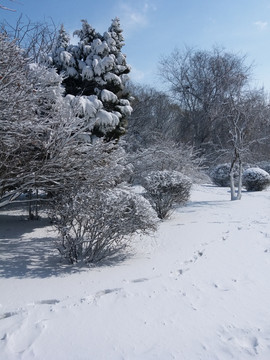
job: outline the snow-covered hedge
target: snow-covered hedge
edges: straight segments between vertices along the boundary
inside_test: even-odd
[[[224,163],[216,166],[212,169],[211,169],[209,174],[212,181],[215,185],[222,187],[229,187],[230,185],[230,166],[232,166],[228,163]],[[234,177],[235,180],[237,176],[235,172]]]
[[[157,213],[158,217],[162,219],[167,218],[172,211],[174,204],[183,204],[189,199],[190,195],[190,191],[192,183],[190,179],[186,176],[181,173],[176,171],[171,171],[166,170],[162,171],[153,171],[148,174],[144,179],[144,187],[146,190],[145,196],[150,202]]]
[[[81,189],[60,197],[54,201],[50,215],[59,234],[59,239],[55,244],[62,257],[73,263],[81,261],[88,263],[96,263],[106,258],[112,258],[120,255],[127,245],[131,235],[137,232],[147,233],[156,229],[156,222],[157,218],[155,213],[148,201],[143,196],[133,192],[128,189],[118,188],[103,190],[93,189],[91,190]]]
[[[258,168],[250,168],[246,170],[245,170],[243,174],[243,184],[245,188],[249,191],[261,191],[267,188],[270,184],[270,176],[265,170]]]

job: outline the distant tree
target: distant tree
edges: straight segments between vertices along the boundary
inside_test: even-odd
[[[232,200],[241,199],[242,178],[243,168],[243,163],[252,160],[254,155],[253,153],[258,147],[258,145],[269,141],[270,134],[269,109],[263,90],[254,90],[252,91],[242,92],[236,95],[232,94],[228,96],[221,109],[220,118],[227,127],[228,135],[228,141],[224,145],[222,150],[226,153],[230,152],[231,156],[230,176],[231,198]],[[238,190],[237,195],[235,189],[235,183],[234,179],[236,171],[237,166],[238,178]]]
[[[88,24],[86,20],[82,20],[82,28],[73,33],[80,38],[77,45],[68,45],[68,37],[62,25],[54,50],[49,58],[51,65],[56,67],[58,72],[64,74],[65,79],[63,83],[68,97],[72,106],[79,109],[79,115],[83,121],[88,122],[91,135],[95,135],[100,137],[104,137],[108,140],[112,139],[116,139],[125,132],[126,123],[126,119],[131,113],[132,109],[130,105],[128,92],[126,89],[126,85],[130,68],[127,64],[125,55],[121,51],[124,44],[119,19],[115,18],[112,22],[111,27],[102,36],[98,33]]]
[[[235,54],[227,52],[218,48],[214,48],[210,51],[197,50],[188,48],[183,51],[176,50],[169,56],[162,59],[160,63],[160,75],[167,83],[173,96],[179,103],[184,113],[185,126],[181,128],[186,132],[182,136],[189,140],[196,148],[200,148],[202,152],[210,152],[214,150],[220,138],[226,136],[219,115],[225,101],[228,96],[237,96],[248,84],[251,74],[251,67],[245,64],[245,58]]]
[[[202,159],[198,157],[196,151],[190,146],[177,144],[171,140],[167,139],[163,139],[160,137],[156,142],[147,147],[141,147],[136,151],[128,153],[128,157],[133,166],[133,173],[132,171],[133,182],[137,183],[141,183],[146,175],[152,171],[177,171],[189,177],[196,182],[202,177]]]
[[[135,151],[155,144],[160,142],[160,139],[167,139],[168,141],[179,142],[180,138],[179,133],[180,128],[181,110],[178,104],[172,102],[168,95],[150,87],[136,85],[129,82],[129,90],[132,95],[133,99],[132,103],[133,111],[129,119],[127,130],[126,138],[131,151]]]

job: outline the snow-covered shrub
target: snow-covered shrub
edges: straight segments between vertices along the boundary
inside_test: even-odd
[[[231,165],[228,163],[223,163],[225,164],[220,164],[211,169],[209,174],[211,179],[215,185],[222,187],[229,187],[230,185],[230,169]],[[236,172],[235,174],[234,172],[234,178],[236,181],[237,176]]]
[[[262,161],[257,164],[259,168],[263,169],[264,170],[269,174],[270,174],[270,161]]]
[[[270,176],[265,170],[258,168],[250,168],[246,170],[245,170],[243,174],[243,184],[248,191],[261,191],[267,188],[270,184]]]
[[[64,195],[60,197],[53,202],[50,216],[59,234],[56,246],[63,258],[68,259],[72,264],[82,260],[86,263],[96,263],[106,258],[112,259],[116,256],[123,254],[123,250],[127,247],[130,237],[136,232],[147,233],[156,229],[156,214],[147,200],[142,196],[131,191],[127,188],[101,189],[80,189]]]
[[[189,178],[181,173],[176,171],[171,171],[165,170],[163,171],[153,171],[148,174],[144,179],[144,187],[146,190],[145,196],[150,202],[157,213],[159,218],[163,219],[169,216],[172,211],[175,204],[183,204],[189,199],[192,182]]]
[[[0,131],[1,135],[0,146],[0,208],[15,200],[19,201],[21,195],[30,191],[35,192],[39,189],[46,191],[49,187],[57,185],[62,186],[65,181],[60,174],[64,172],[64,167],[68,172],[72,166],[67,166],[67,159],[71,158],[69,149],[69,154],[65,156],[68,144],[74,144],[74,140],[69,141],[70,134],[74,132],[74,126],[68,125],[68,120],[74,120],[69,115],[69,110],[65,105],[62,98],[63,90],[61,85],[62,77],[56,73],[55,69],[50,69],[43,65],[30,64],[23,51],[16,45],[16,41],[12,41],[4,34],[0,32]],[[72,146],[77,151],[77,144]],[[69,179],[70,173],[64,176]],[[78,166],[76,161],[76,171]],[[60,165],[60,157],[62,160]]]

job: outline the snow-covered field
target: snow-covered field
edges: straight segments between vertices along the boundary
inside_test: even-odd
[[[228,189],[203,185],[193,188],[191,200],[186,207],[179,208],[169,220],[160,223],[158,232],[152,237],[137,238],[134,244],[134,254],[126,260],[113,266],[108,264],[98,268],[79,268],[59,264],[59,258],[50,245],[54,235],[45,220],[28,222],[15,212],[0,215],[0,359],[77,360],[150,360],[161,360],[174,359],[185,360],[270,359],[270,191],[251,193],[244,192],[242,200],[231,202]]]

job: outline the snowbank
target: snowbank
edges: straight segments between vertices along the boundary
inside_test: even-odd
[[[179,208],[170,220],[162,222],[156,236],[135,239],[132,257],[115,266],[105,265],[99,268],[74,268],[58,263],[58,256],[49,249],[54,236],[45,220],[38,222],[25,222],[17,212],[0,215],[0,350],[1,358],[7,360],[28,359],[87,360],[149,359],[162,360],[166,359],[197,360],[257,359],[266,360],[270,359],[270,284],[269,280],[270,266],[270,192],[250,193],[244,192],[242,200],[231,202],[228,189],[204,185],[193,189],[191,200],[186,207]]]

